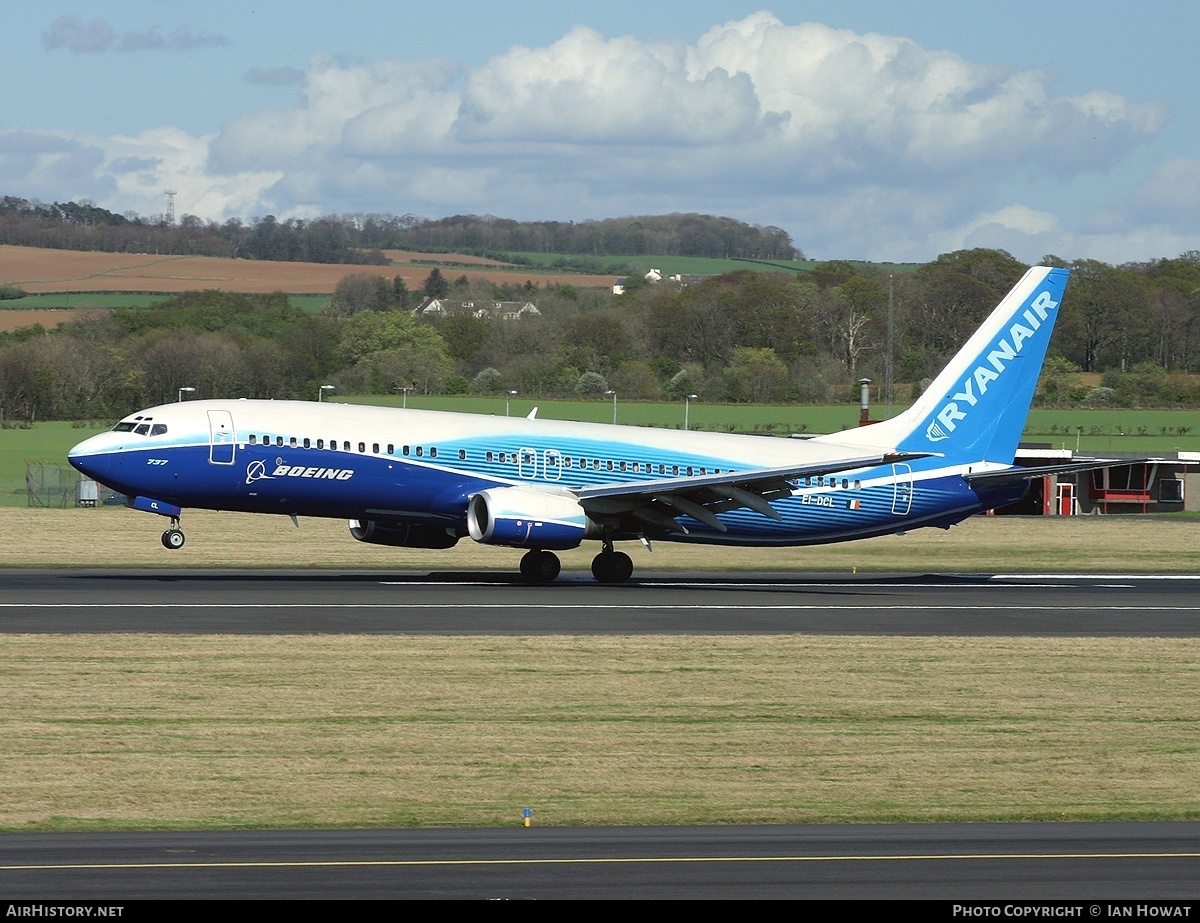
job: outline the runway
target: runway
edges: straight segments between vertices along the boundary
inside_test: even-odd
[[[0,898],[124,902],[144,898],[652,898],[921,898],[961,901],[1083,900],[1081,915],[1110,915],[1110,901],[1200,898],[1200,823],[837,825],[759,827],[187,832],[0,835]],[[1200,576],[1088,575],[641,574],[627,585],[601,586],[578,574],[549,586],[525,586],[507,573],[192,570],[166,571],[0,570],[0,633],[405,634],[838,634],[932,636],[1034,636],[1195,637],[1200,634]]]
[[[408,573],[321,571],[70,571],[0,570],[0,632],[137,632],[251,634],[313,633],[478,634],[768,634],[787,633],[931,636],[1123,636],[1194,637],[1200,634],[1200,577],[1187,575],[825,575],[765,574],[726,576],[645,573],[624,586],[603,586],[579,574],[547,586],[528,586],[506,573]]]
[[[473,830],[261,831],[195,833],[19,834],[0,837],[0,896],[12,900],[99,901],[111,904],[144,899],[560,899],[919,899],[996,902],[996,916],[1010,916],[1013,901],[1074,901],[1077,916],[1108,916],[1116,903],[1186,900],[1200,896],[1200,824],[1065,823],[1016,825],[991,824],[600,828]],[[136,916],[135,906],[121,916]]]

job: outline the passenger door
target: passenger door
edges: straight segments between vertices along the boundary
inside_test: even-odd
[[[218,465],[233,465],[235,458],[236,436],[231,413],[223,410],[210,410],[207,412],[210,429],[210,463]]]

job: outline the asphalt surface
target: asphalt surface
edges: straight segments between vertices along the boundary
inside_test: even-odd
[[[273,831],[0,835],[0,900],[121,902],[165,898],[439,898],[493,899],[609,898],[921,898],[951,901],[994,901],[1000,916],[1011,901],[1074,901],[1083,916],[1116,915],[1117,902],[1142,901],[1200,899],[1200,823],[847,825],[843,826],[458,830]],[[0,634],[26,632],[553,634],[726,633],[1186,637],[1200,635],[1200,577],[1013,575],[659,575],[644,573],[625,586],[600,586],[579,574],[545,587],[524,586],[507,573],[436,574],[320,571],[76,571],[0,570]]]
[[[526,586],[507,573],[433,574],[320,571],[113,571],[0,571],[0,632],[320,633],[521,634],[727,634],[785,633],[929,636],[1137,636],[1194,637],[1200,634],[1200,576],[912,575],[799,576],[762,574],[731,577],[641,574],[627,585],[603,586],[579,575],[545,586]]]
[[[990,824],[603,828],[475,830],[265,831],[197,833],[21,834],[0,837],[0,899],[121,902],[163,898],[328,899],[794,899],[798,898],[925,899],[948,901],[1073,901],[1083,908],[1079,916],[1109,916],[1108,901],[1188,900],[1200,896],[1200,823]]]

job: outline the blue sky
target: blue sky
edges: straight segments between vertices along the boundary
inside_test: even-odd
[[[721,2],[489,3],[448,0],[435,4],[117,0],[30,5],[4,0],[5,44],[0,63],[0,193],[50,201],[89,200],[116,212],[162,213],[167,189],[177,190],[176,211],[211,220],[380,212],[430,217],[469,212],[521,219],[577,220],[695,210],[783,228],[811,258],[925,260],[957,247],[998,246],[1031,263],[1045,254],[1122,263],[1200,249],[1200,113],[1194,99],[1200,7],[1193,3],[1033,2]]]

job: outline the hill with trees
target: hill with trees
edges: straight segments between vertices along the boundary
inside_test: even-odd
[[[730,218],[693,214],[620,218],[578,222],[521,222],[489,216],[459,216],[430,220],[411,215],[361,214],[281,221],[271,215],[250,220],[232,219],[220,224],[186,214],[175,224],[160,216],[146,218],[130,213],[121,216],[89,203],[45,203],[7,195],[0,200],[0,243],[44,248],[197,255],[287,261],[388,265],[382,249],[499,253],[503,257],[508,250],[590,256],[655,254],[774,260],[802,259],[787,233],[778,228],[753,226]]]

